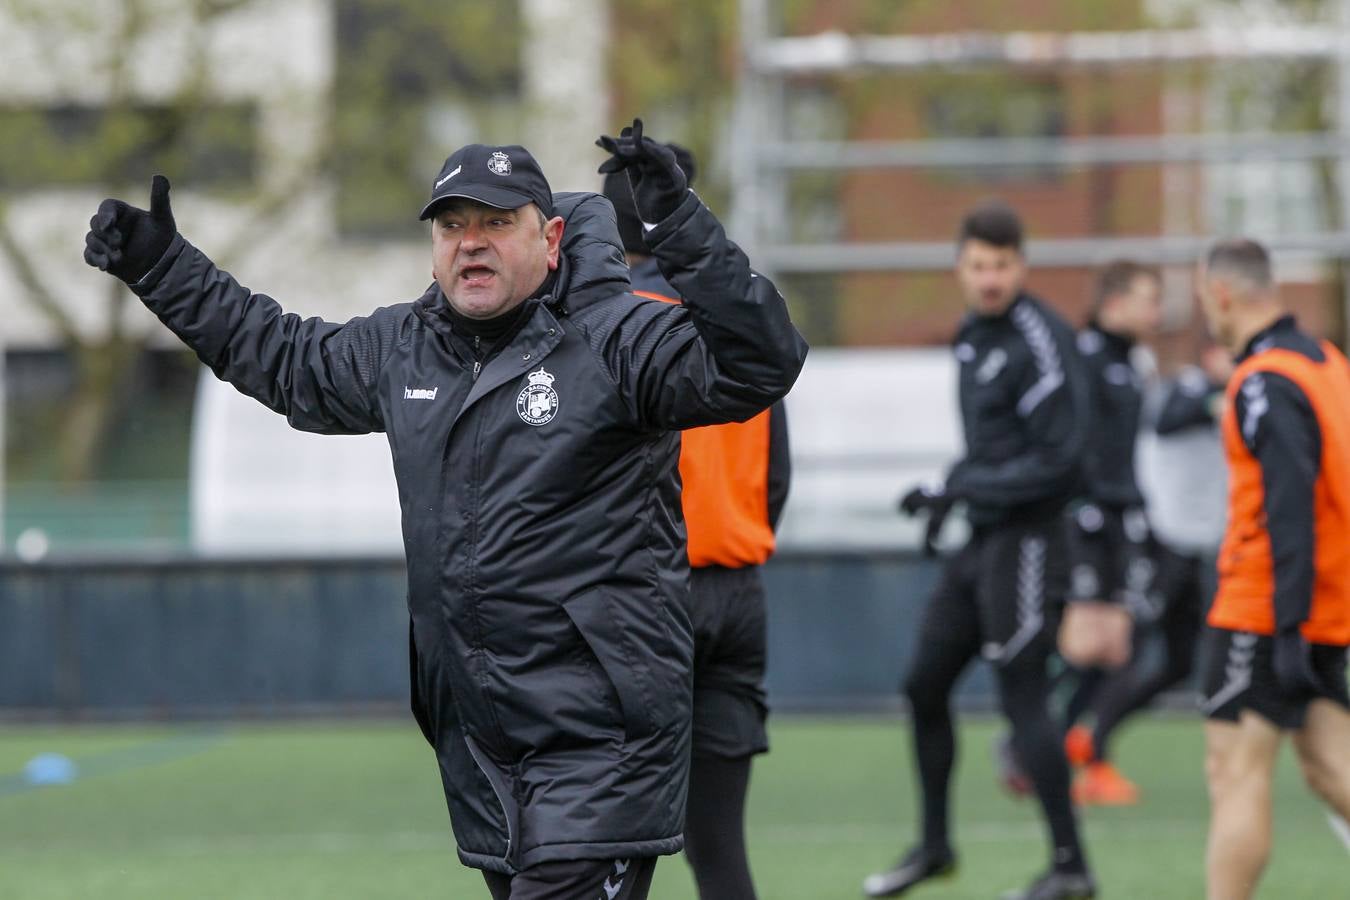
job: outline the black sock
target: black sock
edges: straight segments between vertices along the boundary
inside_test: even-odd
[[[950,847],[948,827],[949,783],[955,757],[955,736],[949,707],[945,699],[939,704],[924,704],[924,709],[915,709],[913,724],[914,751],[922,800],[922,844],[930,851],[940,854],[950,854]]]
[[[1048,683],[1043,665],[1033,659],[1022,661],[1015,660],[997,670],[1003,712],[1012,725],[1012,741],[1022,765],[1031,779],[1048,826],[1053,847],[1052,862],[1055,869],[1062,871],[1086,871],[1086,863],[1071,802],[1069,768],[1065,758],[1060,730],[1053,721],[1047,708]]]
[[[713,757],[695,757],[692,762],[685,832],[685,855],[692,868],[701,899],[754,900],[755,894],[746,851],[744,831],[744,812],[751,767],[751,757],[728,759]]]
[[[1065,707],[1063,727],[1066,731],[1077,723],[1093,705],[1106,678],[1106,672],[1097,666],[1085,669],[1073,669],[1074,687]]]

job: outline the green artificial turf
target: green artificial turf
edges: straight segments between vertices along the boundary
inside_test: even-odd
[[[481,878],[456,862],[434,761],[411,721],[190,728],[6,726],[0,733],[0,899],[285,898],[485,898]],[[859,897],[862,877],[893,860],[915,831],[906,731],[901,720],[777,718],[772,727],[773,753],[757,762],[750,798],[749,843],[761,900],[822,900]],[[1202,729],[1198,719],[1147,718],[1121,736],[1117,756],[1145,793],[1139,807],[1086,812],[1089,847],[1106,898],[1193,898],[1203,896],[1203,848],[1207,813],[1202,771]],[[957,878],[912,894],[919,898],[989,898],[1034,876],[1046,863],[1042,834],[1031,803],[1006,799],[993,784],[989,750],[993,721],[978,718],[964,726],[955,816],[961,864]],[[1323,810],[1305,792],[1287,750],[1279,770],[1275,853],[1261,896],[1316,899],[1350,895],[1350,858],[1327,826]],[[45,751],[73,757],[82,774],[70,785],[33,789],[19,775],[26,761]],[[687,900],[695,895],[682,858],[661,861],[652,896],[658,900]]]

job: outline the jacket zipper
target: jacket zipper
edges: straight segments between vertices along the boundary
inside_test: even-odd
[[[475,383],[481,371],[482,362],[481,361],[481,336],[475,336],[473,345],[474,349],[475,359],[472,374],[472,379]]]

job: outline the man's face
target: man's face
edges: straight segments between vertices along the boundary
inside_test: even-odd
[[[1020,251],[1010,247],[1000,247],[972,238],[963,242],[959,248],[956,273],[968,307],[978,314],[987,316],[1001,314],[1011,305],[1023,287],[1027,272],[1025,260]]]
[[[1145,339],[1155,334],[1160,326],[1162,317],[1161,286],[1159,280],[1148,274],[1140,274],[1133,279],[1128,290],[1109,301],[1116,305],[1117,318],[1132,338]]]
[[[491,318],[511,310],[529,297],[558,265],[563,219],[556,217],[541,224],[538,210],[532,203],[512,210],[503,210],[464,198],[455,198],[446,203],[432,219],[433,275],[452,308],[470,318]]]

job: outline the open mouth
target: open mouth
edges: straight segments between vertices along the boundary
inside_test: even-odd
[[[484,284],[495,274],[494,270],[485,265],[468,265],[461,268],[459,275],[460,281],[469,286]]]

